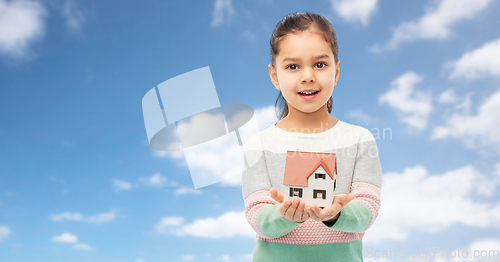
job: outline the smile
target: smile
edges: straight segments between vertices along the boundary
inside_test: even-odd
[[[316,97],[319,92],[320,91],[315,91],[311,92],[300,92],[298,93],[300,97],[304,98],[305,99],[312,99]]]

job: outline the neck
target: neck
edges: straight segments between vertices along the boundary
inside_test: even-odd
[[[324,132],[331,128],[339,121],[329,114],[325,103],[325,106],[315,112],[309,113],[305,113],[297,110],[289,105],[289,114],[276,125],[281,128],[290,132],[307,133],[319,133]]]

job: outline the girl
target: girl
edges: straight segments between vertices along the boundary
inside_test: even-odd
[[[336,36],[331,24],[319,14],[306,12],[286,15],[277,25],[271,37],[270,44],[272,62],[268,67],[271,80],[276,88],[280,92],[276,104],[280,103],[279,121],[251,138],[245,145],[246,168],[243,172],[242,187],[246,218],[257,233],[253,257],[253,261],[288,261],[340,261],[345,262],[362,261],[362,238],[365,232],[373,223],[377,216],[380,205],[380,190],[382,173],[374,137],[367,129],[341,121],[330,115],[332,108],[332,92],[339,78],[340,64]],[[297,199],[284,201],[285,186],[283,184],[287,151],[335,153],[336,157],[336,178],[335,195],[332,205],[322,209],[315,205],[306,206],[304,202]],[[333,194],[333,191],[322,194]]]

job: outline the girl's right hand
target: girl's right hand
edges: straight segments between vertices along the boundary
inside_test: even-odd
[[[279,209],[282,216],[291,221],[297,222],[301,223],[309,219],[309,213],[305,211],[305,202],[295,199],[292,201],[288,200],[284,201],[284,195],[276,190],[275,188],[271,188],[270,193],[272,198],[281,204]]]

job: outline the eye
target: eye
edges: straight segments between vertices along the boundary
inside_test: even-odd
[[[297,65],[293,64],[291,64],[287,66],[286,69],[290,68],[291,70],[293,70],[297,68]],[[296,67],[295,68],[291,68],[292,67]]]
[[[327,66],[327,64],[323,62],[319,62],[315,65],[323,65],[318,68],[323,68]]]

